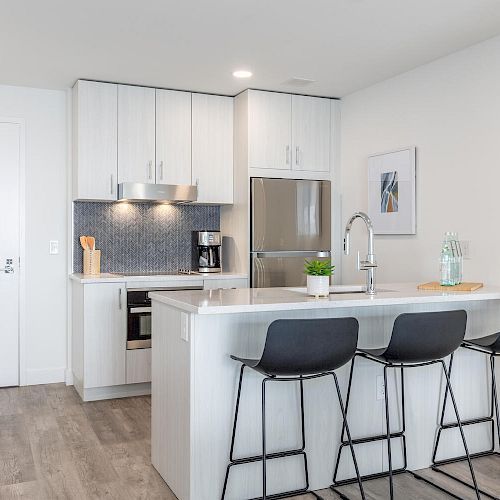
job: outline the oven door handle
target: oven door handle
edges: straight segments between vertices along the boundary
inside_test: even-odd
[[[142,313],[151,313],[152,309],[152,307],[133,307],[129,309],[129,311],[131,314]]]

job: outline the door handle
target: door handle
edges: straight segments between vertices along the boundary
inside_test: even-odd
[[[296,146],[295,162],[296,166],[299,166],[300,162],[299,159],[299,155],[300,151],[298,146]]]
[[[147,165],[148,171],[148,179],[151,180],[152,178],[152,161],[150,160]]]
[[[323,251],[263,251],[251,252],[251,255],[255,256],[258,258],[277,258],[300,257],[305,257],[313,258],[311,257],[326,258],[331,257],[331,252],[327,250]]]
[[[121,311],[122,307],[122,288],[119,288],[119,298],[118,296],[119,302],[119,308]]]
[[[162,161],[164,160],[160,161],[159,166],[159,172],[160,180],[163,180],[163,168],[164,162]]]
[[[290,147],[288,144],[286,147],[286,165],[289,165],[290,163]]]
[[[13,274],[14,272],[13,259],[8,258],[7,260],[6,258],[6,263],[3,270],[5,274]]]

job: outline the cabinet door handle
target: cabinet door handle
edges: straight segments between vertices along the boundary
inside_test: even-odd
[[[148,167],[147,165],[148,171],[148,179],[151,180],[152,178],[152,161],[150,161],[152,160],[148,161]]]
[[[122,288],[119,288],[119,308],[121,311],[122,307]]]
[[[159,172],[160,180],[163,180],[163,176],[164,176],[163,172],[163,168],[164,162],[162,161],[160,161],[159,166]]]
[[[114,193],[114,189],[113,174],[110,174],[110,194],[113,195]]]
[[[290,163],[290,147],[288,144],[286,147],[286,165],[289,165]]]
[[[296,146],[295,163],[298,166],[300,163],[299,159],[299,155],[300,151],[298,146]]]

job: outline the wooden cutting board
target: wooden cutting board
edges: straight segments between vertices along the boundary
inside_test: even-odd
[[[435,291],[450,291],[467,292],[474,291],[482,287],[483,287],[483,283],[465,282],[458,285],[450,286],[443,286],[438,282],[430,282],[421,284],[416,287],[420,290]]]

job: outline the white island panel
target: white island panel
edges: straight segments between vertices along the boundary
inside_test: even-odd
[[[378,347],[388,344],[394,320],[400,313],[464,308],[468,313],[467,337],[477,337],[496,331],[500,324],[500,289],[483,289],[482,300],[477,293],[458,296],[432,296],[423,292],[423,300],[413,301],[413,294],[404,299],[405,286],[392,285],[395,296],[385,298],[398,303],[366,303],[371,298],[342,296],[343,306],[337,300],[311,302],[307,297],[302,299],[313,307],[289,307],[290,302],[278,303],[276,311],[261,310],[262,304],[253,304],[254,312],[220,313],[227,303],[220,303],[220,299],[240,300],[242,290],[219,291],[219,305],[197,305],[196,308],[219,307],[219,314],[187,312],[195,299],[175,307],[164,294],[153,294],[153,423],[152,430],[153,464],[180,500],[214,500],[220,498],[228,458],[232,423],[240,364],[228,358],[231,353],[245,357],[259,357],[263,349],[267,328],[274,319],[285,318],[357,317],[360,324],[359,347]],[[330,486],[341,429],[341,418],[331,377],[305,382],[306,450],[308,454],[310,482],[312,490]],[[444,385],[439,366],[435,366],[405,370],[407,434],[409,469],[417,469],[429,466]],[[353,437],[385,433],[384,402],[376,399],[376,380],[382,373],[381,365],[357,358],[349,417]],[[297,447],[300,443],[298,383],[270,383],[268,402],[268,452]],[[488,413],[488,389],[485,381],[487,360],[481,355],[461,350],[455,359],[453,382],[464,419]],[[262,377],[248,370],[245,374],[235,450],[236,457],[261,453],[261,421],[260,390]],[[227,500],[261,496],[261,463],[233,467],[228,487]],[[301,487],[303,477],[300,457],[268,461],[269,493]],[[387,468],[385,445],[379,442],[357,447],[357,455],[363,475]],[[401,406],[396,400],[396,387],[400,388],[399,369],[390,378],[391,420],[394,430],[402,423],[397,414]],[[471,451],[486,446],[488,439],[487,428],[467,429]],[[449,453],[462,454],[458,434],[451,430],[442,443]],[[347,448],[340,469],[340,478],[354,475]],[[394,467],[400,466],[402,458],[399,441],[393,439]],[[349,370],[347,366],[337,372],[345,396]],[[187,316],[189,328],[187,339],[182,325]],[[199,291],[198,301],[206,299],[208,292]],[[273,288],[268,295],[276,297],[282,292]],[[331,307],[314,307],[315,303],[329,303]]]

